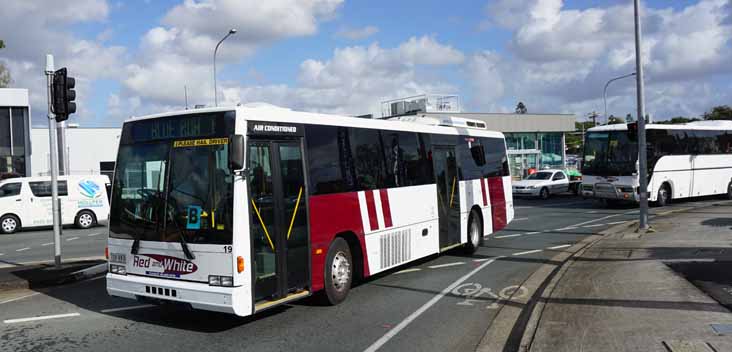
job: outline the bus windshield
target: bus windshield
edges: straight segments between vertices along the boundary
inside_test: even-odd
[[[627,176],[636,173],[636,163],[638,155],[637,142],[631,140],[628,136],[627,131],[610,131],[608,132],[588,132],[585,138],[585,149],[582,173],[588,175],[611,176]]]
[[[228,137],[215,136],[227,133],[204,133],[204,138],[174,133],[161,140],[136,139],[124,135],[133,130],[135,122],[126,124],[121,140],[113,185],[112,203],[110,215],[110,237],[117,238],[164,242],[178,242],[183,235],[185,242],[193,244],[232,244],[233,175],[228,167]],[[174,127],[177,122],[185,124],[190,122],[170,121]],[[202,129],[190,129],[190,131],[200,132]],[[225,132],[223,127],[217,132]]]

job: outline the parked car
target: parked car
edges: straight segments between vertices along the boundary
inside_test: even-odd
[[[23,177],[7,179],[0,181],[0,233],[10,234],[18,231],[22,228],[32,227],[49,226],[53,225],[52,196],[51,181],[50,177]],[[106,185],[110,182],[108,176],[98,175],[89,175],[81,176],[72,175],[58,177],[58,193],[61,205],[61,220],[63,225],[74,225],[83,229],[92,227],[107,220],[109,212],[109,204]]]
[[[552,194],[556,194],[568,192],[573,192],[577,194],[581,180],[571,180],[565,171],[561,170],[542,170],[528,176],[526,179],[513,182],[512,190],[514,195],[519,196],[526,196],[539,197],[543,199],[549,198]]]

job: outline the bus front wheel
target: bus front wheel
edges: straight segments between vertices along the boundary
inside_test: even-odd
[[[662,185],[658,192],[657,197],[656,205],[659,207],[662,207],[667,205],[669,201],[670,197],[670,193],[668,185],[664,184],[665,185]]]
[[[344,301],[349,292],[352,283],[353,273],[353,266],[352,257],[348,243],[341,237],[335,239],[328,250],[325,269],[325,294],[328,302],[332,305],[336,305]]]

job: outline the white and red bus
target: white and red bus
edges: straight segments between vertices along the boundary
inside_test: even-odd
[[[108,294],[139,300],[154,299],[184,302],[195,308],[233,313],[244,316],[321,291],[332,305],[344,300],[354,281],[461,245],[472,253],[484,237],[503,228],[513,219],[513,206],[504,135],[475,128],[438,126],[440,121],[425,119],[421,123],[366,119],[301,112],[265,105],[254,105],[229,108],[199,109],[134,118],[124,122],[112,190],[108,250],[110,268],[107,277]]]

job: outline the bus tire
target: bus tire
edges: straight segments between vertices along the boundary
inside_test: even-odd
[[[732,200],[732,183],[731,181],[728,185],[727,191],[727,195],[726,196],[728,200]]]
[[[480,218],[477,212],[474,210],[471,212],[469,217],[467,233],[468,241],[464,247],[466,254],[471,255],[475,253],[480,245],[482,240],[482,236],[481,232],[482,226]]]
[[[325,295],[329,304],[336,305],[345,300],[350,290],[353,278],[353,265],[351,252],[347,242],[343,238],[337,237],[331,244],[326,257],[325,270]]]
[[[550,193],[547,187],[543,187],[540,191],[539,197],[542,199],[547,199],[550,197]]]
[[[0,217],[0,232],[4,234],[10,234],[14,233],[19,230],[20,230],[21,226],[20,220],[17,216],[10,214]]]
[[[657,196],[656,205],[659,207],[667,206],[670,200],[670,192],[669,187],[667,184],[663,184],[659,189]]]
[[[80,229],[88,229],[92,227],[96,224],[96,218],[93,212],[86,210],[81,210],[77,215],[75,219],[75,226]]]

